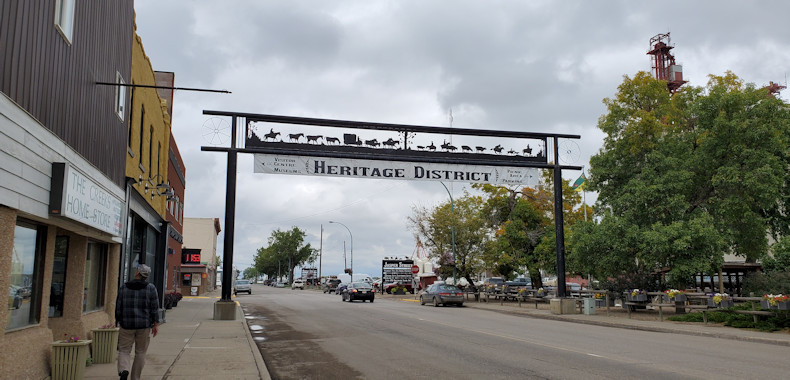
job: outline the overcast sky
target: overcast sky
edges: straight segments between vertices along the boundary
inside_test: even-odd
[[[576,134],[579,158],[570,165],[585,166],[602,145],[603,135],[595,125],[605,111],[601,100],[614,95],[624,76],[650,70],[649,41],[654,35],[670,32],[676,60],[690,86],[705,86],[709,74],[721,75],[729,69],[747,82],[762,86],[771,81],[785,84],[790,60],[790,29],[785,26],[790,10],[790,1],[685,1],[642,2],[624,1],[191,1],[136,0],[138,33],[155,70],[175,72],[175,86],[230,90],[232,94],[178,91],[174,95],[173,132],[186,166],[186,217],[219,217],[224,230],[226,154],[200,151],[202,146],[215,146],[206,125],[218,122],[202,112],[214,110],[448,127],[452,110],[452,127]],[[380,276],[382,257],[413,255],[417,243],[406,224],[414,206],[432,207],[448,200],[448,193],[440,183],[387,180],[338,179],[253,173],[252,154],[239,157],[234,264],[241,270],[252,265],[256,249],[265,246],[272,231],[297,227],[307,232],[307,242],[317,249],[323,245],[322,274],[338,274],[344,269],[344,242],[348,262],[353,242],[354,272]],[[452,183],[453,197],[461,197],[468,184]],[[564,179],[576,179],[581,172],[563,171]],[[219,235],[218,250],[222,255],[224,233]],[[329,220],[344,223],[350,231]]]

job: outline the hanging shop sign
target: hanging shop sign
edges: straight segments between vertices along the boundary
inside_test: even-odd
[[[538,168],[474,165],[460,163],[455,164],[389,161],[301,156],[285,156],[269,154],[254,154],[254,173],[302,175],[356,178],[383,179],[416,180],[485,183],[505,185],[538,185],[540,174]]]
[[[101,230],[117,237],[121,235],[123,215],[122,206],[123,200],[113,194],[100,184],[67,163],[57,162],[52,164],[52,170],[50,200],[50,214],[62,216]]]

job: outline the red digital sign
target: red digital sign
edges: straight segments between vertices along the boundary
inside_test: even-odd
[[[201,264],[201,255],[200,250],[188,249],[183,249],[182,252],[182,264]]]

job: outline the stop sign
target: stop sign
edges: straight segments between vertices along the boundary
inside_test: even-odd
[[[411,272],[412,274],[416,274],[419,273],[419,266],[415,265],[414,264],[411,268]]]

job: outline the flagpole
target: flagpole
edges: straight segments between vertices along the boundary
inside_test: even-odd
[[[586,190],[582,189],[583,195],[583,202],[584,214],[584,218],[585,222],[587,221],[587,217],[586,202]]]
[[[584,213],[584,217],[585,223],[587,220],[586,199],[586,192],[585,187],[582,188],[583,196],[583,203]],[[582,175],[584,175],[584,166],[582,166]]]

